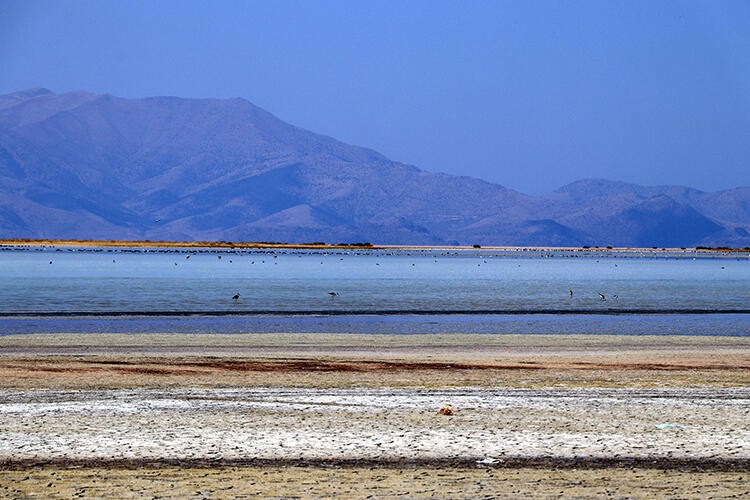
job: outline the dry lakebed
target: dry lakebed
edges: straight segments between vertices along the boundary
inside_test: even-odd
[[[0,495],[8,497],[211,497],[363,497],[458,498],[540,496],[545,497],[700,498],[749,496],[750,486],[750,338],[699,336],[476,335],[237,334],[46,334],[0,336]],[[450,404],[453,416],[437,413]]]

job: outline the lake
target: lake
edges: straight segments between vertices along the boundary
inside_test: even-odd
[[[60,332],[228,332],[477,333],[582,333],[724,335],[750,335],[750,259],[747,254],[573,251],[417,250],[281,250],[4,247],[0,253],[0,333]]]

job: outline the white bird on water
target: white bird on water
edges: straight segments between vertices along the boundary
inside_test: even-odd
[[[603,294],[599,292],[597,292],[600,297],[600,298],[602,301],[606,301],[607,300],[604,294]]]

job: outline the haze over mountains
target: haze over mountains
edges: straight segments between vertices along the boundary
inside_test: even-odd
[[[132,99],[82,92],[58,94],[39,88],[0,96],[0,238],[45,238],[329,242],[363,242],[405,244],[684,246],[750,246],[750,187],[710,193],[679,186],[647,187],[604,180],[581,180],[543,196],[532,196],[477,179],[428,172],[387,159],[379,153],[294,127],[245,100],[184,99],[172,97]]]

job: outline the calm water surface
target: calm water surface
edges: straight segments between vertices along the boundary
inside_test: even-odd
[[[750,259],[746,253],[723,257],[659,254],[592,254],[584,252],[404,251],[226,251],[48,249],[15,250],[0,250],[0,333],[43,331],[229,331],[321,331],[409,333],[461,331],[487,333],[648,333],[750,335]]]

